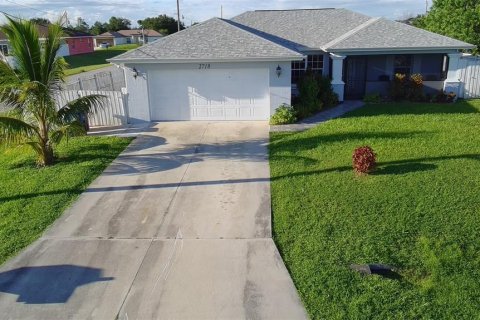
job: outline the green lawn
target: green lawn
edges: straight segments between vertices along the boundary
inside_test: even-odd
[[[57,150],[59,162],[53,166],[39,169],[35,165],[35,157],[28,147],[19,147],[0,150],[0,264],[38,238],[47,227],[59,216],[129,143],[131,139],[108,137],[80,137],[71,139],[66,143],[62,143]]]
[[[270,146],[274,237],[309,313],[313,319],[479,319],[480,311],[480,101],[466,101],[447,105],[425,104],[397,104],[371,105],[302,133],[272,133]],[[354,147],[369,145],[378,153],[379,169],[374,175],[358,177],[352,172],[351,159]],[[351,263],[381,263],[398,267],[400,279],[391,279],[378,276],[362,276],[350,270]]]
[[[137,48],[139,46],[136,44],[130,44],[128,45],[121,45],[113,47],[106,49],[99,49],[92,53],[70,56],[64,58],[69,65],[69,69],[67,70],[66,75],[72,75],[101,68],[111,65],[106,60],[133,49]]]

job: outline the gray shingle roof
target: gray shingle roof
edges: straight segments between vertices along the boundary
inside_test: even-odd
[[[111,62],[135,61],[188,60],[228,60],[283,59],[300,59],[304,56],[297,52],[253,34],[237,27],[227,20],[223,20],[218,18],[214,18],[202,23],[165,37],[152,43],[110,59]]]
[[[250,31],[258,34],[270,40],[289,47],[299,49],[305,48],[319,49],[331,51],[335,49],[340,50],[402,49],[407,48],[421,49],[442,48],[468,49],[475,47],[467,43],[433,33],[405,24],[384,19],[376,19],[344,9],[307,9],[305,10],[287,10],[253,11],[246,12],[231,19],[236,23],[246,26]]]
[[[384,19],[376,19],[361,29],[338,42],[327,45],[325,49],[330,51],[341,50],[359,50],[366,49],[370,50],[377,49],[404,49],[413,48],[417,49],[448,48],[459,49],[464,48],[466,49],[475,47],[473,45],[448,37],[437,34],[402,23]]]
[[[309,9],[305,10],[282,10],[260,11],[249,11],[232,18],[232,21],[263,32],[263,36],[273,41],[278,41],[277,37],[290,41],[290,47],[295,47],[320,48],[325,44],[343,35],[361,24],[371,19],[368,16],[344,9]]]

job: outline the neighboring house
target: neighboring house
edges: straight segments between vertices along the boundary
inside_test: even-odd
[[[0,31],[0,53],[4,55],[5,56],[9,55],[9,45],[8,40],[6,36],[3,32]]]
[[[380,18],[373,18],[344,9],[314,9],[310,10],[274,10],[246,12],[230,20],[214,18],[143,47],[120,55],[108,61],[125,67],[126,73],[130,121],[176,120],[267,120],[281,103],[289,104],[299,78],[309,69],[314,72],[331,78],[333,87],[340,99],[360,99],[367,93],[387,93],[389,84],[395,73],[411,74],[418,73],[424,75],[426,89],[435,92],[444,88],[448,91],[455,91],[459,89],[458,64],[462,49],[474,49],[473,45],[400,23]]]
[[[159,39],[164,36],[158,32],[154,30],[146,29],[136,29],[134,30],[121,30],[113,32],[106,32],[95,37],[95,46],[99,48],[101,44],[107,44],[110,46],[115,46],[123,44],[146,44],[154,41]]]
[[[76,31],[69,29],[65,29],[64,32],[65,36],[62,38],[63,42],[58,52],[57,56],[67,56],[79,54],[89,53],[94,51],[93,42],[93,35],[86,33]],[[4,33],[0,32],[0,50],[4,55],[8,56],[10,48],[8,39]],[[40,41],[44,41],[48,32],[48,27],[41,25],[37,25],[37,30],[40,37]]]
[[[65,43],[68,47],[68,55],[74,55],[90,53],[94,52],[94,36],[88,33],[77,31],[70,29],[65,29],[65,35],[64,39]]]

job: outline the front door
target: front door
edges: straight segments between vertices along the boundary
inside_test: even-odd
[[[346,58],[345,65],[345,99],[362,99],[365,94],[366,81],[367,61],[367,57],[363,56],[351,56]]]

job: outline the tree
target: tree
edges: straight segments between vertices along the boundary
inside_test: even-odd
[[[78,17],[76,26],[73,27],[73,30],[77,31],[82,32],[88,33],[90,28],[89,27],[85,20],[80,17]]]
[[[98,35],[108,31],[108,25],[107,23],[103,23],[99,21],[96,21],[91,27],[89,31],[90,31],[90,33],[94,35]]]
[[[149,17],[142,20],[138,20],[137,22],[142,28],[147,29],[152,29],[166,35],[174,33],[178,31],[177,20],[164,14],[156,17]],[[180,26],[181,29],[185,29],[184,25],[181,21]]]
[[[114,31],[125,30],[130,29],[131,23],[131,21],[125,18],[117,17],[112,16],[109,20],[107,27],[108,30],[106,31]]]
[[[35,18],[31,18],[30,20],[31,22],[36,24],[39,25],[47,26],[51,23],[50,20],[49,20],[45,18],[37,17]]]
[[[62,26],[58,23],[50,24],[45,39],[41,42],[35,24],[29,21],[24,21],[6,16],[7,24],[0,29],[9,39],[12,55],[16,61],[15,69],[4,61],[0,61],[0,102],[7,106],[10,111],[0,115],[0,142],[5,143],[15,143],[29,145],[37,155],[39,165],[44,166],[54,164],[54,146],[60,142],[62,138],[76,135],[85,134],[85,128],[80,122],[82,115],[92,112],[102,106],[103,97],[96,95],[82,97],[57,108],[55,96],[63,90],[67,64],[64,59],[56,56],[62,42]]]
[[[429,12],[418,25],[419,26],[431,31],[455,38],[474,44],[480,49],[480,2],[477,0],[434,0],[431,8]]]

